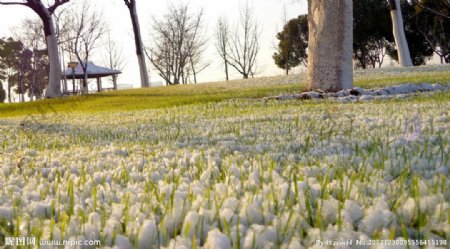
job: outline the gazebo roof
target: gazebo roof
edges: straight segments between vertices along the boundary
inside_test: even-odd
[[[92,63],[93,62],[88,62],[87,65],[87,77],[90,78],[98,78],[110,76],[120,74],[121,72],[122,71],[110,69],[105,67],[98,66]],[[69,67],[65,69],[63,73],[62,78],[64,78],[65,73],[65,77],[69,79],[73,78],[80,79],[84,78],[84,72],[80,64],[78,64],[74,71]]]

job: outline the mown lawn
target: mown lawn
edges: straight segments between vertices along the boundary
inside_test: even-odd
[[[137,110],[159,108],[213,102],[217,102],[228,99],[245,98],[259,98],[276,95],[297,93],[305,90],[305,75],[291,75],[285,76],[258,78],[246,80],[236,80],[228,82],[222,82],[164,87],[158,87],[146,89],[140,89],[122,90],[91,95],[42,100],[30,103],[0,104],[0,117],[6,117],[37,114],[68,113],[92,113],[108,111]],[[450,83],[450,67],[444,66],[437,66],[433,67],[423,67],[391,70],[391,69],[355,71],[354,86],[366,88],[372,88],[409,82],[416,83],[426,82],[431,83]]]

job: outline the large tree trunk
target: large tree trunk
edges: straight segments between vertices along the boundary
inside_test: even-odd
[[[309,38],[308,45],[308,77],[307,88],[311,90],[320,89],[326,91],[338,91],[344,89],[352,88],[353,65],[352,61],[353,43],[353,5],[352,0],[309,0],[308,5]]]
[[[393,27],[393,33],[397,49],[398,57],[399,62],[400,66],[405,67],[413,66],[404,30],[404,26],[403,21],[400,4],[400,0],[389,0],[390,7],[390,11]]]
[[[135,40],[136,52],[138,60],[140,71],[141,83],[141,87],[150,87],[145,58],[143,52],[143,45],[140,30],[139,22],[136,9],[136,4],[135,0],[131,0],[127,6],[129,10],[132,23]]]
[[[52,18],[49,12],[47,18],[41,18],[44,24],[44,27],[47,45],[48,54],[50,71],[49,72],[49,83],[46,90],[45,97],[48,98],[58,97],[61,96],[61,89],[60,85],[61,79],[61,71],[59,57],[57,40]]]
[[[137,54],[138,61],[139,65],[141,82],[141,87],[149,87],[150,85],[148,77],[147,69],[144,55],[142,54]]]

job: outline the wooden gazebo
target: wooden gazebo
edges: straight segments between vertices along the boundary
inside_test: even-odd
[[[81,90],[81,86],[77,89],[75,82],[75,80],[80,80],[84,79],[84,73],[83,69],[80,64],[71,62],[64,72],[63,71],[62,79],[66,79],[68,81],[72,80],[72,90],[69,90],[69,87],[63,86],[64,94],[77,94]],[[122,71],[107,68],[105,67],[98,66],[91,62],[87,62],[87,79],[97,79],[97,86],[98,92],[105,90],[102,86],[101,78],[120,74]]]

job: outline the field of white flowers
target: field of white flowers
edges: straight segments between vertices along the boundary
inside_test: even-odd
[[[293,248],[320,248],[315,240],[384,240],[428,240],[449,242],[450,234],[450,113],[449,93],[445,92],[426,97],[415,96],[408,99],[344,103],[331,100],[306,100],[268,101],[244,99],[142,111],[88,114],[46,114],[0,120],[0,239],[9,236],[34,236],[39,239],[99,239],[104,247],[131,248]]]

